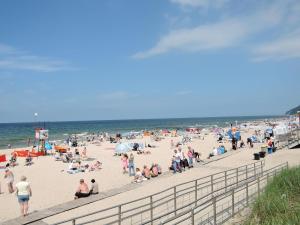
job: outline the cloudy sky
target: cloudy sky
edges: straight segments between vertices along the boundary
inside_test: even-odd
[[[10,122],[33,121],[35,112],[39,113],[40,120],[50,121],[73,120],[91,120],[145,118],[194,117],[248,115],[279,115],[300,103],[300,0],[246,0],[242,1],[232,0],[89,0],[51,0],[46,1],[32,0],[22,1],[12,0],[0,1],[0,122]]]

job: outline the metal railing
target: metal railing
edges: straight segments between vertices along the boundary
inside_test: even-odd
[[[219,195],[214,195],[214,197],[200,204],[194,203],[197,206],[187,210],[183,211],[178,215],[173,217],[168,220],[163,221],[159,224],[170,224],[175,225],[179,224],[186,225],[193,224],[204,225],[208,224],[211,225],[217,225],[225,223],[227,221],[240,211],[246,207],[255,200],[255,198],[261,194],[270,179],[283,170],[288,168],[288,163],[284,163],[265,171],[254,179],[248,182],[241,184],[238,186]],[[151,221],[146,224],[153,224],[153,221]]]
[[[293,130],[292,130],[286,134],[282,135],[280,135],[277,137],[276,137],[278,141],[278,149],[282,149],[286,147],[288,148],[292,148],[294,144],[297,145],[299,145],[300,143],[300,129],[298,128]]]
[[[263,173],[264,161],[260,161],[255,163],[250,164],[233,169],[228,170],[198,179],[180,184],[164,190],[158,193],[129,202],[101,210],[78,216],[56,223],[53,225],[64,224],[76,224],[80,225],[87,224],[152,224],[161,224],[161,222],[175,217],[179,215],[192,207],[195,207],[213,199],[215,195],[219,195],[250,181],[255,179]]]

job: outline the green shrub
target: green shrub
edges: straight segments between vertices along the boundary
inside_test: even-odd
[[[275,176],[273,180],[268,184],[264,192],[256,201],[253,205],[252,212],[246,223],[243,225],[255,225],[259,224],[264,225],[300,225],[300,167],[296,167],[282,171],[279,175]]]

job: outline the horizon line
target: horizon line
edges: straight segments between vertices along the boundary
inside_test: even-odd
[[[239,115],[231,116],[216,116],[196,117],[179,117],[159,118],[146,118],[134,119],[130,118],[118,119],[102,119],[80,120],[52,120],[47,121],[45,120],[35,121],[31,121],[7,122],[0,122],[0,124],[7,124],[26,123],[51,123],[70,122],[87,122],[114,121],[120,121],[139,120],[158,120],[177,119],[195,119],[214,118],[225,118],[244,117],[266,117],[264,118],[273,117],[284,117],[289,116],[284,114],[282,115],[255,115],[237,116]]]

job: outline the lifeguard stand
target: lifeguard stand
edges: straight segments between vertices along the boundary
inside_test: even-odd
[[[45,144],[47,139],[48,141],[48,130],[46,130],[42,128],[36,128],[35,131],[35,145],[37,145],[37,148],[38,152],[45,152]]]

